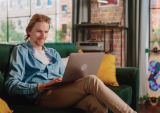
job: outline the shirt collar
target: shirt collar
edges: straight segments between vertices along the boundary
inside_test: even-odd
[[[31,44],[29,40],[27,43],[27,44],[29,48],[29,50],[33,53],[35,53],[35,49]],[[48,48],[46,48],[43,44],[43,48],[46,50],[43,51],[48,52]]]

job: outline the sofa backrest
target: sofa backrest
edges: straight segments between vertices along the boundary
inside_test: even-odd
[[[3,91],[1,91],[5,88],[3,88],[5,77],[7,74],[8,69],[9,65],[10,55],[12,51],[15,46],[16,45],[6,44],[0,44],[0,73],[4,73],[2,74],[0,74],[0,98],[1,96]],[[70,55],[70,53],[77,53],[77,51],[78,51],[76,46],[72,43],[45,43],[44,46],[49,48],[53,48],[59,52],[59,53],[62,58],[66,57]]]
[[[45,45],[44,43],[45,47],[53,48],[59,52],[59,53],[62,58],[66,57],[70,55],[70,53],[76,53],[77,51],[77,47],[72,43],[45,43]],[[15,45],[5,44],[0,44],[0,70],[2,73],[6,73],[8,69],[9,62],[10,56],[11,53],[13,48]]]
[[[76,44],[70,43],[45,43],[44,46],[46,47],[53,48],[59,53],[62,58],[64,58],[70,55],[70,53],[77,53],[78,51],[76,46],[74,45]]]
[[[2,73],[6,73],[8,69],[9,63],[10,55],[13,49],[13,47],[16,45],[4,44],[0,44],[0,70]]]

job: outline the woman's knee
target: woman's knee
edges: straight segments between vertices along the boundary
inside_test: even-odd
[[[97,79],[96,75],[88,75],[87,78],[90,79]]]

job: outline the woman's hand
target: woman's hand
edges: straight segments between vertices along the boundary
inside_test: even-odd
[[[50,87],[44,88],[47,86],[57,83],[62,81],[62,77],[58,77],[58,78],[53,79],[49,82],[44,84],[40,84],[39,82],[38,87],[38,91],[49,89],[52,89],[54,87]]]

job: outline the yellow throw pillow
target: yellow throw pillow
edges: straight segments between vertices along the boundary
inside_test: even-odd
[[[97,77],[102,80],[103,83],[107,85],[118,86],[120,85],[118,83],[115,74],[116,76],[115,60],[116,62],[116,55],[113,55],[105,54],[101,64],[98,72]]]
[[[79,48],[78,53],[82,53],[84,52],[80,49]]]
[[[0,113],[12,113],[13,111],[14,110],[10,110],[10,109],[5,101],[0,98]]]

